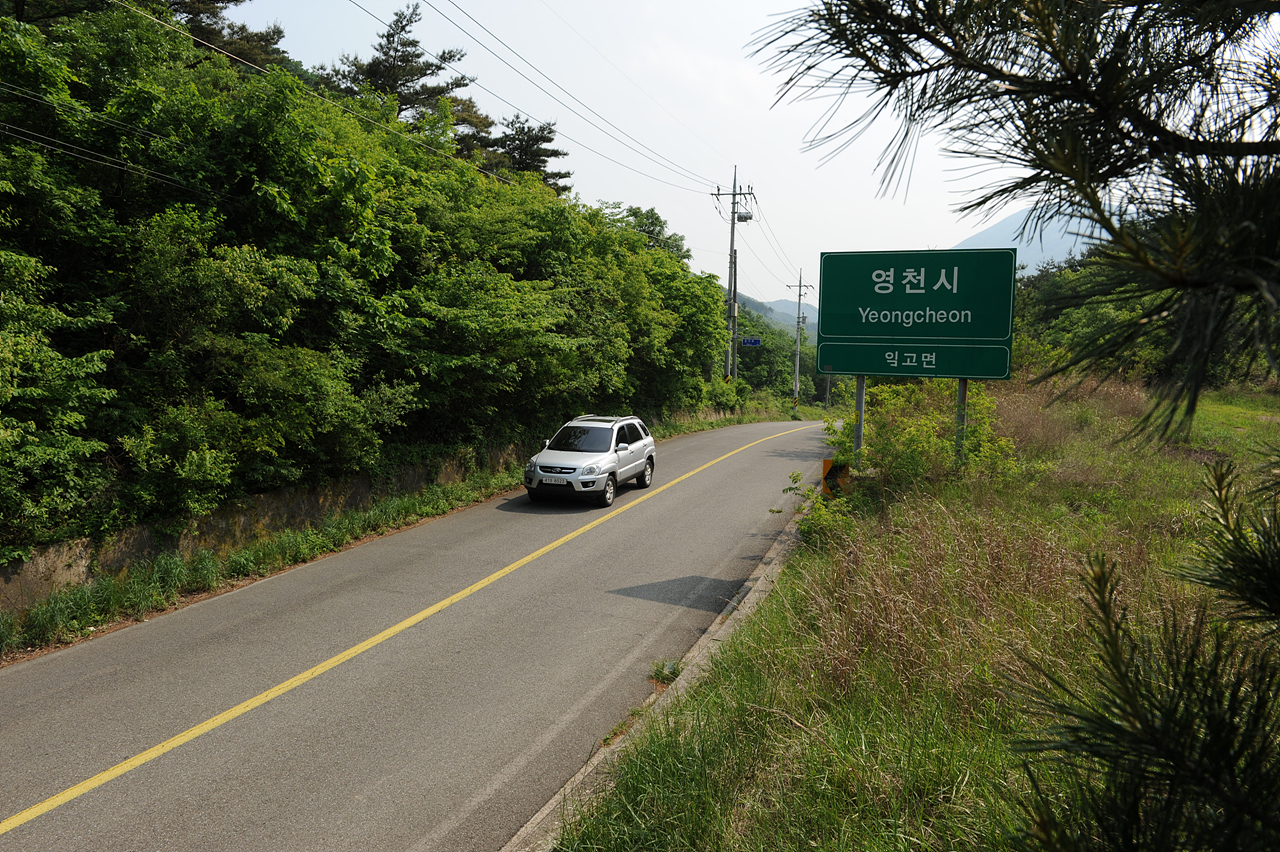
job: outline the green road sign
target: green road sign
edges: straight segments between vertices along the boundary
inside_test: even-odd
[[[819,286],[818,372],[825,374],[946,377],[953,378],[1006,379],[1010,377],[1016,249],[822,253]]]

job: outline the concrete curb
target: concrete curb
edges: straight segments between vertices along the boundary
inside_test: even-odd
[[[665,692],[652,694],[643,706],[649,710],[626,734],[596,751],[589,760],[499,852],[547,852],[554,844],[570,804],[583,802],[607,787],[609,765],[626,745],[629,739],[642,731],[647,723],[694,683],[708,667],[718,645],[730,636],[742,621],[751,614],[771,591],[785,560],[798,541],[797,525],[801,513],[797,512],[735,596],[682,659],[683,672]]]

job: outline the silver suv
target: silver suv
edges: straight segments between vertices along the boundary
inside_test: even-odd
[[[612,506],[618,484],[633,479],[639,488],[647,488],[652,482],[655,463],[655,442],[644,423],[635,416],[617,417],[584,415],[565,424],[537,455],[529,460],[525,468],[525,485],[530,501],[538,501],[545,496],[556,495],[588,497],[604,507]]]

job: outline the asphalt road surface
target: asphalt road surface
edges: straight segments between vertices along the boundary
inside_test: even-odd
[[[249,850],[450,850],[498,850],[580,769],[612,728],[653,690],[647,678],[655,661],[680,659],[732,598],[792,515],[797,497],[783,493],[794,470],[816,483],[823,451],[819,424],[769,423],[726,428],[661,442],[653,488],[622,487],[612,510],[558,502],[530,503],[521,490],[73,647],[0,670],[0,848],[3,852]]]

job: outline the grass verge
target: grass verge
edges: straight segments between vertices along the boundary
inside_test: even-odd
[[[431,485],[417,493],[383,498],[364,510],[332,516],[317,527],[279,532],[221,558],[205,550],[186,558],[169,552],[113,575],[101,575],[85,584],[64,588],[18,615],[0,613],[0,662],[9,662],[28,653],[79,640],[120,622],[135,621],[247,581],[264,577],[341,549],[362,539],[396,530],[513,489],[523,480],[520,469],[474,473],[464,483]]]
[[[1090,649],[1084,634],[1079,573],[1085,554],[1103,551],[1123,566],[1123,601],[1137,622],[1155,623],[1171,604],[1203,594],[1168,573],[1190,552],[1201,528],[1203,462],[1229,456],[1248,466],[1258,442],[1278,443],[1280,403],[1266,394],[1209,395],[1190,442],[1175,447],[1118,443],[1145,406],[1136,388],[1112,385],[1044,407],[1052,391],[1014,382],[993,389],[996,432],[1015,441],[1020,464],[995,476],[942,477],[888,495],[881,490],[815,503],[800,524],[803,542],[782,573],[773,593],[717,654],[708,675],[645,724],[610,769],[611,790],[579,805],[557,840],[557,850],[979,850],[1008,848],[1029,787],[1016,743],[1038,724],[1021,696],[1033,660],[1059,672],[1069,684],[1087,682]]]

